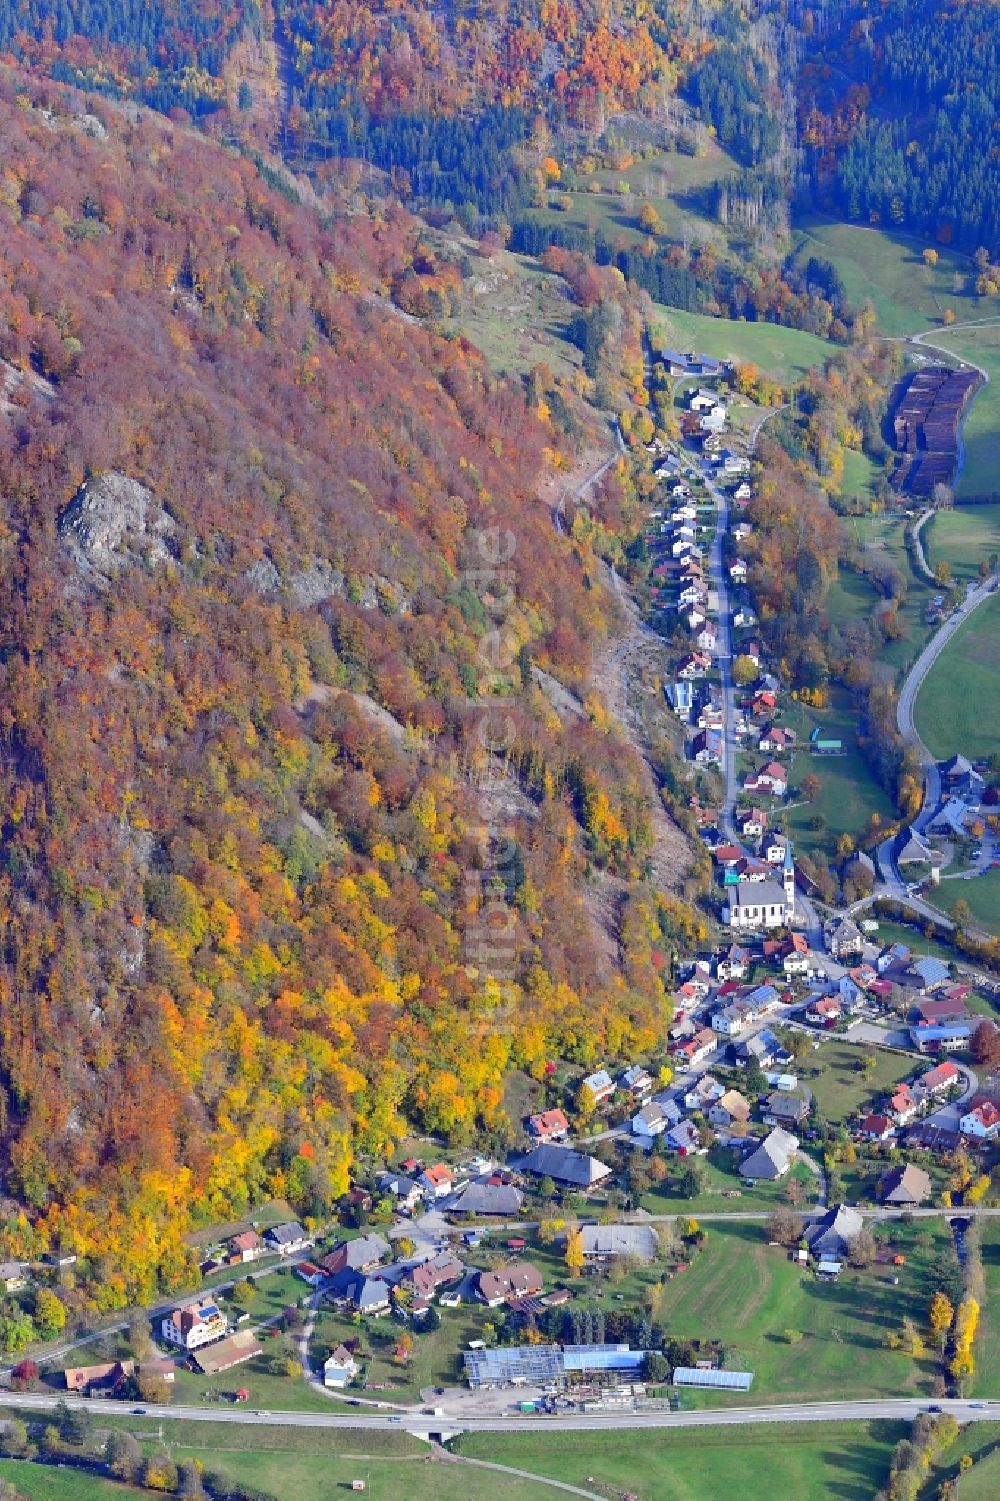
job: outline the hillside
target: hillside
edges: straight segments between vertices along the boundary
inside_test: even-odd
[[[354,1154],[380,1152],[406,1129],[504,1140],[503,1075],[514,1065],[540,1074],[549,1055],[588,1058],[656,1047],[667,1013],[661,968],[687,928],[686,909],[641,887],[652,838],[644,768],[597,709],[564,725],[535,683],[534,664],[587,700],[587,666],[619,618],[586,539],[561,535],[536,495],[539,480],[573,461],[574,445],[552,426],[559,395],[495,379],[466,341],[428,332],[390,300],[435,292],[442,275],[406,212],[353,197],[306,209],[289,183],[153,115],[128,115],[12,73],[0,75],[0,354],[7,368],[0,422],[0,546],[7,604],[1,623],[0,1007],[6,1255],[34,1255],[58,1243],[80,1255],[77,1302],[144,1300],[188,1269],[183,1234],[193,1223],[234,1216],[262,1194],[286,1194],[302,1214],[325,1208],[344,1190]],[[586,875],[612,874],[628,954],[610,963],[582,903]],[[593,505],[605,527],[619,526],[629,498],[612,473]]]

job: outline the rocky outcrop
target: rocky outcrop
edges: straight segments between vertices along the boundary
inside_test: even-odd
[[[61,516],[58,528],[65,548],[77,569],[97,582],[107,582],[125,566],[161,567],[170,560],[176,524],[146,487],[121,473],[110,471],[85,481]]]

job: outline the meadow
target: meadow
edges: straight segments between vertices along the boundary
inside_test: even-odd
[[[837,1496],[842,1501],[868,1501],[885,1478],[893,1445],[905,1434],[905,1425],[890,1423],[848,1423],[842,1424],[741,1426],[738,1442],[724,1429],[657,1431],[654,1442],[637,1441],[639,1435],[627,1433],[609,1434],[467,1435],[455,1442],[457,1452],[520,1467],[611,1496],[630,1491],[643,1501],[714,1501],[721,1495],[739,1494],[743,1501],[771,1501],[776,1498]]]
[[[965,581],[978,578],[979,564],[994,554],[1000,554],[1000,503],[960,506],[950,509],[936,511],[924,526],[921,535],[929,565],[933,568],[942,560],[950,565],[956,580]],[[1000,486],[1000,460],[996,485]]]
[[[941,246],[934,246],[938,259],[932,268],[922,261],[926,243],[912,236],[815,217],[800,220],[795,230],[796,260],[804,264],[812,255],[833,262],[840,274],[850,301],[857,306],[868,298],[876,309],[879,331],[891,337],[903,337],[939,323],[946,309],[951,308],[959,322],[1000,313],[1000,298],[978,298],[974,292],[975,271],[969,258]]]
[[[934,338],[935,345],[982,368],[989,377],[988,383],[977,392],[968,410],[964,426],[965,461],[956,490],[957,497],[1000,493],[1000,320],[987,326],[939,331]]]
[[[658,304],[655,326],[667,347],[698,351],[720,359],[754,363],[766,374],[786,386],[794,384],[811,368],[824,365],[836,351],[835,346],[813,334],[772,323],[731,320],[664,307]]]
[[[987,599],[957,631],[930,670],[917,696],[914,712],[916,729],[934,756],[940,759],[959,752],[971,757],[990,756],[1000,742],[1000,668],[997,656],[997,642],[1000,638],[1000,594]]]
[[[903,1055],[877,1049],[869,1049],[850,1043],[824,1038],[817,1052],[812,1054],[812,1063],[817,1072],[812,1076],[808,1065],[799,1072],[814,1094],[819,1112],[832,1124],[843,1123],[885,1089],[912,1074],[914,1069],[913,1060]],[[857,1069],[861,1058],[870,1053],[875,1059],[875,1068],[867,1078]]]

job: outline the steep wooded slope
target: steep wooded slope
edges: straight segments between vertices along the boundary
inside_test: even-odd
[[[13,73],[0,79],[0,351],[10,370],[0,428],[0,809],[0,1070],[6,1191],[26,1214],[8,1220],[0,1249],[24,1255],[60,1240],[81,1255],[81,1292],[107,1305],[151,1293],[186,1267],[182,1235],[194,1220],[230,1215],[263,1193],[284,1192],[306,1213],[342,1192],[354,1153],[382,1151],[408,1123],[462,1139],[474,1127],[505,1134],[502,1077],[514,1064],[541,1072],[551,1052],[583,1058],[657,1046],[666,1014],[662,976],[687,921],[683,910],[638,888],[652,835],[638,765],[596,715],[564,727],[533,684],[532,661],[585,693],[585,667],[616,614],[586,543],[559,536],[534,491],[562,444],[545,409],[493,378],[463,340],[445,340],[400,316],[387,297],[400,280],[425,275],[413,222],[401,211],[358,204],[323,221],[263,182],[251,163],[150,115],[131,122],[105,108],[103,140],[77,118],[81,102],[46,85],[44,113],[32,85]],[[578,888],[593,865],[626,877],[624,961],[609,971],[591,937]],[[513,938],[504,991],[490,979],[473,931],[484,900],[483,867],[509,906]],[[500,702],[504,724],[490,782],[481,721]]]

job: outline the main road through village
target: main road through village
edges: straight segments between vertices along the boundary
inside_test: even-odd
[[[535,1433],[562,1431],[614,1432],[623,1429],[673,1428],[887,1419],[909,1421],[931,1406],[925,1399],[888,1399],[871,1401],[835,1401],[735,1407],[686,1411],[616,1409],[599,1413],[571,1412],[527,1417],[516,1413],[464,1417],[415,1412],[389,1415],[323,1413],[254,1410],[241,1407],[218,1407],[147,1405],[134,1414],[159,1422],[232,1423],[251,1426],[374,1431],[405,1431],[417,1437],[464,1432]],[[29,1414],[50,1412],[62,1403],[99,1415],[121,1417],[129,1412],[120,1401],[5,1393],[0,1394],[0,1406]],[[959,1423],[1000,1420],[1000,1402],[982,1402],[942,1398],[932,1410],[950,1413]]]

